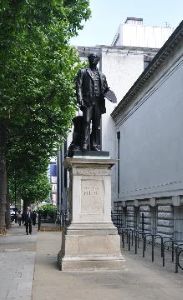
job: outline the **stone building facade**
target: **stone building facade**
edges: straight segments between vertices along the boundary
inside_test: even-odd
[[[157,233],[174,236],[177,239],[183,239],[183,137],[182,133],[183,123],[182,113],[183,109],[183,86],[182,82],[183,76],[183,23],[182,21],[148,66],[129,90],[114,110],[111,115],[115,123],[115,135],[116,139],[115,146],[116,156],[118,160],[115,177],[115,181],[116,199],[114,199],[114,207],[120,209],[126,216],[129,227],[138,227],[142,226],[142,214],[144,219],[143,222],[145,229]]]
[[[164,26],[152,26],[144,25],[143,22],[143,18],[129,17],[128,17],[125,22],[120,24],[116,34],[112,43],[112,46],[126,46],[154,48],[161,48],[173,31],[173,28],[167,24]]]

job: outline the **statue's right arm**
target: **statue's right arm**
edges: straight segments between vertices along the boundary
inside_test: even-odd
[[[80,69],[76,77],[76,91],[77,103],[81,106],[83,105],[82,90],[83,73],[83,72],[82,68],[81,71]]]

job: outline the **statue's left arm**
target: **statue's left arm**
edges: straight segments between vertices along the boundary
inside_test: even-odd
[[[102,93],[105,98],[114,103],[117,103],[117,99],[115,93],[109,88],[106,78],[104,74],[101,75],[103,75],[102,79],[103,77],[102,81],[103,79],[102,86]]]
[[[102,75],[102,94],[104,95],[109,89],[108,83],[107,82],[106,77],[103,73]]]

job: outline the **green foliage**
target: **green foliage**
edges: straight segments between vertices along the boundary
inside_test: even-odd
[[[46,199],[48,197],[49,193],[51,190],[51,186],[48,180],[47,174],[46,173],[40,174],[36,176],[18,177],[16,173],[12,176],[10,181],[9,182],[10,191],[11,199],[15,199],[14,198],[16,192],[16,195],[17,201],[23,198],[25,206],[29,205],[31,203],[39,203]]]
[[[39,212],[40,212],[44,215],[52,215],[56,213],[57,211],[57,210],[56,206],[55,206],[51,204],[46,204],[44,205],[39,208]]]
[[[88,7],[90,1],[84,0],[46,0],[42,1],[38,0],[1,0],[0,5],[0,83],[0,122],[8,131],[6,156],[9,176],[13,177],[15,169],[19,183],[18,186],[22,186],[20,193],[24,198],[28,199],[32,189],[32,195],[30,198],[34,201],[44,197],[37,197],[34,189],[36,178],[45,172],[48,162],[49,157],[53,154],[58,145],[65,139],[73,117],[75,113],[76,104],[75,97],[74,78],[80,65],[80,61],[75,49],[69,46],[69,39],[73,36],[77,34],[78,29],[82,29],[82,21],[87,19],[90,15],[90,11]]]
[[[59,140],[59,137],[65,137],[72,118],[75,111],[75,101],[74,84],[73,79],[78,68],[77,65],[79,61],[74,49],[67,44],[69,40],[81,26],[81,21],[89,16],[88,1],[61,1],[46,0],[42,1],[38,0],[25,1],[21,0],[1,2],[0,17],[0,34],[1,38],[0,45],[0,78],[1,82],[0,97],[0,118],[6,121],[10,130],[10,137],[14,140],[15,134],[20,133],[20,136],[17,142],[20,144],[22,138],[25,144],[25,150],[31,157],[34,145],[30,151],[30,144],[32,141],[40,142],[39,148],[43,151],[47,146],[50,152],[53,147],[53,143]],[[33,139],[26,141],[25,137],[30,137],[30,132]]]

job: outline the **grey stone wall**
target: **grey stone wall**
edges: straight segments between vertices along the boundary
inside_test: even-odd
[[[173,207],[169,205],[167,206],[158,206],[158,212],[157,229],[157,233],[163,235],[167,235],[172,236],[174,228],[174,223],[173,219],[174,219],[173,211]]]
[[[127,227],[133,229],[145,230],[143,231],[163,236],[171,237],[176,240],[183,241],[183,203],[178,206],[173,206],[173,201],[174,197],[165,199],[164,198],[160,199],[160,198],[156,199],[157,202],[164,202],[166,201],[170,204],[160,204],[153,206],[150,205],[152,199],[149,199],[149,205],[148,203],[148,199],[146,199],[146,204],[138,206],[133,205],[137,203],[133,202],[132,201],[131,205],[124,206],[124,202],[119,201],[114,203],[114,210],[118,211],[119,208],[121,212],[120,218],[124,219],[121,223],[123,227]]]
[[[147,232],[151,231],[151,216],[150,207],[147,205],[143,206],[140,206],[139,213],[140,220],[139,221],[139,226],[142,231],[143,228],[145,232]]]
[[[143,199],[153,197],[167,197],[176,196],[177,194],[181,195],[183,188],[183,162],[182,158],[183,140],[182,130],[183,126],[183,117],[182,119],[183,103],[182,99],[183,91],[182,79],[183,77],[183,57],[179,57],[170,63],[170,67],[165,72],[162,68],[156,76],[159,77],[159,82],[155,81],[155,78],[152,78],[151,86],[144,86],[137,99],[127,105],[125,109],[121,113],[116,121],[116,131],[120,131],[120,190],[119,199],[124,201],[136,199]]]

